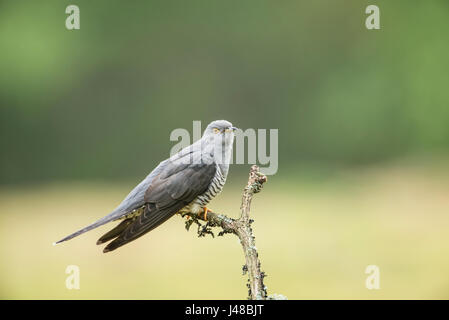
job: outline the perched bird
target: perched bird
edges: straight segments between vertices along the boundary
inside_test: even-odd
[[[114,228],[102,236],[96,243],[100,244],[113,240],[104,248],[103,252],[109,252],[138,238],[157,227],[177,213],[184,213],[203,214],[206,220],[208,210],[206,206],[222,189],[226,181],[233,145],[235,127],[229,122],[225,120],[218,120],[210,123],[205,130],[201,139],[160,163],[144,180],[134,188],[120,204],[108,215],[80,230],[62,239],[54,244],[66,241],[109,222],[119,220],[123,220]]]

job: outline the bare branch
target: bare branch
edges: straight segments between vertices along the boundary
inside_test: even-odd
[[[221,227],[222,231],[218,235],[220,236],[229,233],[235,234],[239,239],[243,249],[246,263],[243,267],[244,274],[248,274],[248,279],[249,299],[256,300],[263,300],[267,299],[267,293],[266,288],[263,282],[265,275],[261,270],[261,266],[256,246],[255,245],[255,239],[251,225],[253,221],[250,217],[251,202],[254,194],[259,192],[268,178],[260,172],[258,166],[254,165],[251,168],[247,185],[244,190],[242,197],[242,201],[240,209],[240,217],[237,219],[230,218],[222,214],[211,212],[207,212],[207,223],[204,225],[200,224],[198,220],[204,220],[204,217],[191,214],[186,214],[193,218],[185,223],[188,230],[193,223],[198,224],[198,235],[201,237],[210,234],[214,236],[210,227]]]

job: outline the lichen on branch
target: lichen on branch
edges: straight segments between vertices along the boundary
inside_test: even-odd
[[[248,275],[248,281],[247,285],[249,294],[248,298],[252,300],[264,300],[268,298],[266,287],[263,282],[266,275],[261,269],[261,265],[257,249],[255,245],[255,237],[251,225],[254,221],[250,216],[251,202],[254,194],[260,192],[265,182],[267,182],[267,177],[261,173],[257,165],[253,165],[250,170],[248,182],[243,192],[240,210],[240,216],[237,220],[222,214],[211,212],[207,212],[207,220],[205,224],[200,223],[200,220],[204,221],[204,217],[190,213],[184,214],[183,216],[187,215],[192,219],[186,220],[186,229],[189,230],[192,225],[196,224],[198,228],[197,231],[199,237],[203,237],[208,234],[214,237],[212,227],[219,227],[222,229],[217,236],[222,236],[225,234],[235,234],[239,239],[242,246],[245,258],[245,264],[243,267],[243,273]]]

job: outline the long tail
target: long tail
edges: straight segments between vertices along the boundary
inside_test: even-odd
[[[75,232],[56,242],[52,244],[55,245],[65,241],[69,240],[82,234],[86,232],[96,228],[107,223],[117,219],[121,217],[125,213],[121,212],[116,212],[114,211],[108,215],[85,227]]]

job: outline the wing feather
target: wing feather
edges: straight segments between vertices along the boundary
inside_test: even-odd
[[[144,212],[128,225],[123,232],[104,249],[104,252],[112,251],[119,247],[136,239],[160,225],[207,190],[216,172],[216,167],[214,163],[208,164],[204,163],[183,165],[172,163],[156,177],[146,191],[144,196],[145,204]]]

